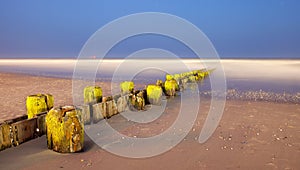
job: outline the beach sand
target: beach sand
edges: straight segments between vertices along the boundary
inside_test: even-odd
[[[0,94],[1,92],[0,99],[1,103],[0,112],[0,122],[9,119],[26,114],[26,104],[25,106],[26,96],[41,93],[48,93],[53,95],[55,102],[55,106],[73,105],[72,96],[72,79],[53,78],[33,76],[26,75],[22,74],[0,73]],[[103,95],[109,95],[109,91],[110,85],[108,82],[99,82],[95,83],[103,88]]]
[[[197,139],[207,116],[210,104],[208,100],[201,100],[201,111],[198,115],[193,128],[181,143],[167,152],[151,158],[135,159],[126,158],[114,155],[102,149],[95,144],[86,136],[85,141],[85,148],[83,152],[72,154],[60,154],[47,149],[46,140],[45,136],[30,141],[16,147],[10,148],[0,152],[0,169],[80,169],[84,168],[91,169],[208,169],[300,169],[300,108],[299,104],[277,103],[262,101],[249,101],[227,100],[223,116],[218,127],[210,139],[203,144],[198,143]],[[25,100],[27,95],[39,93],[49,93],[53,95],[55,100],[55,106],[72,104],[72,80],[55,78],[38,77],[16,74],[0,73],[0,86],[1,94],[0,120],[12,118],[26,113],[25,104]],[[117,128],[120,132],[129,136],[143,137],[156,135],[168,128],[177,116],[173,114],[172,109],[164,114],[158,119],[150,123],[144,125],[138,124],[130,124],[122,121],[121,115],[114,116],[107,121]],[[104,96],[109,94],[109,82],[96,83],[103,88]]]

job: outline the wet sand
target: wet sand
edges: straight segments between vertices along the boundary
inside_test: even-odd
[[[201,100],[201,108],[194,126],[190,132],[181,143],[169,151],[161,155],[149,158],[139,159],[134,159],[126,158],[114,155],[100,148],[95,144],[86,136],[85,145],[85,149],[82,153],[68,154],[60,154],[47,149],[45,136],[30,141],[16,147],[10,148],[0,152],[0,164],[3,169],[93,169],[300,169],[300,106],[296,103],[278,103],[263,101],[254,101],[228,100],[226,103],[224,114],[218,127],[210,139],[203,144],[199,144],[197,140],[208,112],[210,104],[208,100]],[[0,111],[0,118],[2,120],[25,114],[25,99],[27,95],[38,93],[50,93],[54,95],[55,101],[55,106],[61,105],[72,104],[72,81],[68,79],[38,77],[14,74],[0,73],[1,106]],[[144,137],[156,135],[168,128],[177,116],[173,109],[171,108],[158,119],[148,124],[144,124],[129,123],[123,120],[120,114],[108,120],[120,132],[129,136]],[[104,92],[109,90],[109,82],[97,83],[102,87]]]

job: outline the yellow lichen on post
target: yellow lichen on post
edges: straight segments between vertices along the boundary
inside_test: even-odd
[[[170,80],[174,79],[173,75],[167,74],[166,75],[166,80]]]
[[[189,82],[196,82],[197,78],[196,76],[192,75],[191,74],[188,78]]]
[[[166,94],[166,95],[170,96],[174,96],[176,95],[176,91],[180,90],[179,89],[179,87],[176,81],[177,80],[172,79],[170,80],[166,80],[164,86]]]
[[[198,79],[203,79],[205,77],[205,73],[203,72],[198,72],[197,75]]]
[[[84,103],[87,104],[91,104],[100,103],[102,100],[102,91],[101,87],[97,86],[88,86],[84,88]]]
[[[162,95],[162,90],[161,86],[153,85],[148,85],[146,90],[147,94],[147,98],[151,105],[152,104],[157,105],[161,105]]]
[[[26,107],[27,111],[28,119],[32,118],[37,114],[43,112],[48,111],[48,107],[46,101],[47,103],[47,97],[45,95],[41,94],[36,94],[38,95],[31,95],[27,97],[26,102]]]
[[[81,110],[72,106],[64,106],[66,107],[54,108],[50,110],[46,117],[46,129],[47,144],[48,148],[61,153],[77,152],[83,150],[84,138],[84,126],[80,119]]]
[[[128,94],[133,92],[134,88],[134,82],[130,81],[125,81],[120,84],[121,92],[123,95]]]
[[[52,109],[54,106],[54,99],[52,95],[50,94],[45,94],[46,98],[46,102],[47,104],[48,110]]]
[[[173,78],[174,76],[174,78],[177,82],[178,84],[179,82],[181,77],[180,74],[174,74]]]

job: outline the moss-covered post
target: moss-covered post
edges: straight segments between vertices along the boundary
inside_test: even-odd
[[[177,82],[178,83],[179,83],[181,78],[180,74],[174,74],[173,78],[174,76],[174,78]]]
[[[47,144],[48,148],[58,152],[63,153],[77,152],[83,150],[84,138],[84,125],[80,120],[81,110],[76,108],[73,106],[66,106],[62,107],[54,108],[50,110],[46,117],[46,126],[47,126],[46,130]]]
[[[49,94],[43,94],[46,96],[46,100],[48,111],[54,107],[54,100],[53,95]]]
[[[84,103],[87,104],[93,104],[102,102],[102,91],[101,87],[97,86],[88,86],[84,88]]]
[[[144,92],[145,94],[144,90],[142,91],[137,91],[133,93],[132,92],[129,96],[129,105],[131,109],[136,110],[143,110],[145,109],[145,105]]]
[[[166,80],[170,80],[174,79],[173,75],[167,74],[166,75]]]
[[[196,82],[197,81],[197,77],[193,75],[191,75],[188,77],[188,81],[191,82]]]
[[[36,95],[31,95],[26,98],[26,107],[27,111],[28,119],[34,118],[36,114],[50,110],[53,106],[54,102],[53,96],[49,94],[43,95],[45,94],[38,94]]]
[[[179,89],[179,87],[175,79],[170,79],[172,80],[166,80],[164,86],[166,95],[170,96],[174,96],[176,95],[176,91],[180,90]]]
[[[147,94],[147,98],[150,103],[150,104],[157,105],[161,105],[162,97],[162,90],[161,86],[153,85],[148,85],[146,90]]]
[[[122,95],[125,95],[133,92],[134,88],[134,82],[130,81],[125,81],[120,84],[121,92]]]

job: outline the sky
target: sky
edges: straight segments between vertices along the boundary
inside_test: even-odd
[[[173,0],[130,0],[126,1],[106,0],[101,1],[91,0],[87,1],[69,0],[53,0],[49,1],[43,0],[0,0],[0,58],[77,58],[81,49],[91,35],[106,24],[118,18],[131,14],[145,12],[159,12],[172,14],[187,20],[199,28],[210,40],[216,49],[221,58],[300,58],[300,1],[296,0],[191,0],[187,1]],[[143,37],[134,37],[124,41],[114,47],[108,58],[121,58],[139,49],[155,47],[177,52],[183,58],[190,58],[194,57],[188,49],[181,44],[170,38],[154,35],[146,35]],[[165,42],[160,47],[158,42]]]

